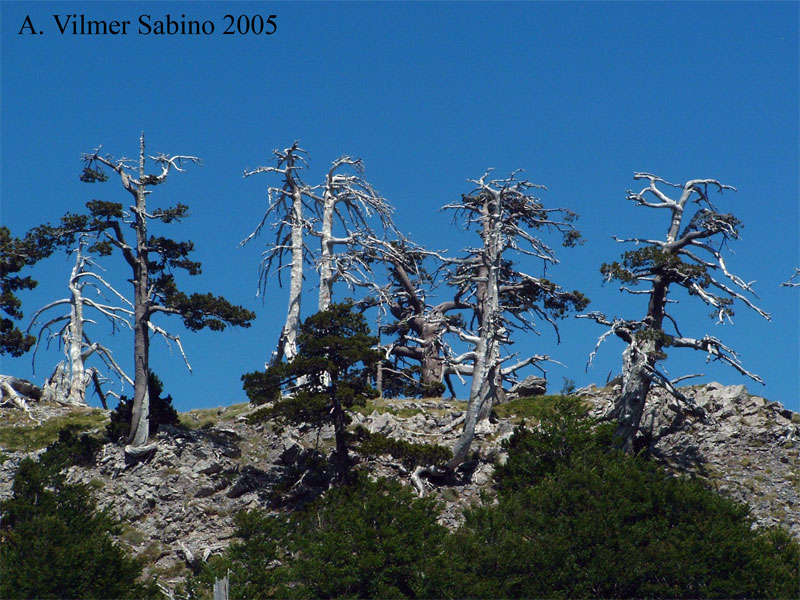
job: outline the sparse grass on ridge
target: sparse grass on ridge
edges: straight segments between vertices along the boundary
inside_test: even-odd
[[[108,413],[102,409],[92,408],[77,408],[70,413],[49,419],[38,425],[28,419],[11,424],[5,423],[0,426],[0,448],[7,451],[18,451],[29,452],[46,447],[57,440],[59,431],[68,426],[76,426],[80,432],[103,428],[109,421]]]

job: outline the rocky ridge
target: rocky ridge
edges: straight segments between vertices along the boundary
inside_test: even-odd
[[[109,507],[125,524],[119,541],[144,558],[168,587],[227,546],[233,534],[233,517],[239,510],[273,506],[273,490],[279,488],[297,503],[310,498],[325,485],[326,473],[312,467],[333,445],[332,429],[280,427],[270,423],[248,424],[245,417],[252,411],[246,404],[209,411],[193,411],[183,416],[184,422],[197,428],[162,428],[158,434],[158,449],[149,459],[128,463],[121,446],[105,444],[93,468],[70,467],[67,479],[91,485],[101,507]],[[682,392],[706,413],[701,418],[682,408],[666,393],[653,391],[645,415],[641,443],[674,472],[703,478],[722,494],[748,503],[759,526],[781,525],[800,541],[800,416],[749,392],[742,386],[711,384],[682,388]],[[452,446],[459,435],[464,403],[441,399],[380,401],[369,414],[354,413],[354,421],[372,432],[411,442]],[[491,492],[493,466],[504,457],[499,443],[513,432],[514,418],[510,417],[485,424],[478,432],[474,446],[480,458],[467,464],[457,480],[427,489],[442,500],[445,508],[440,521],[454,528],[465,506],[478,501],[482,492]],[[410,480],[409,470],[388,455],[362,459],[370,473]],[[5,451],[0,440],[4,460],[0,466],[0,500],[9,496],[14,473],[22,457],[41,454]],[[616,389],[591,386],[576,392],[589,403],[596,417],[607,413]],[[43,422],[76,409],[31,402],[32,415]]]

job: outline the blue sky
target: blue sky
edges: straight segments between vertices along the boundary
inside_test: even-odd
[[[800,291],[779,286],[799,263],[798,4],[793,2],[679,3],[232,3],[28,3],[2,2],[0,218],[15,234],[82,208],[90,198],[128,202],[117,182],[91,186],[79,182],[80,154],[98,147],[115,156],[137,154],[139,131],[145,131],[149,152],[200,156],[204,165],[176,175],[150,197],[153,205],[189,204],[192,217],[163,233],[194,241],[204,274],[181,280],[186,291],[213,291],[258,313],[252,328],[215,333],[185,332],[178,321],[160,318],[158,324],[181,335],[195,373],[189,375],[179,358],[154,341],[151,363],[180,410],[245,402],[239,375],[260,368],[277,341],[287,297],[272,281],[264,303],[255,297],[259,255],[268,236],[245,248],[236,247],[261,219],[268,177],[242,178],[242,170],[270,163],[273,148],[285,148],[298,138],[311,157],[307,181],[321,181],[330,162],[344,153],[363,158],[368,179],[395,207],[398,228],[422,244],[453,253],[476,242],[473,233],[458,230],[438,208],[470,190],[467,178],[478,178],[491,166],[499,177],[521,167],[531,181],[547,186],[544,203],[577,210],[585,245],[560,251],[561,264],[548,272],[553,279],[592,298],[591,309],[627,318],[644,316],[643,298],[624,297],[613,284],[603,286],[598,267],[626,250],[610,237],[663,236],[667,227],[664,212],[635,207],[624,199],[635,171],[653,172],[673,182],[712,177],[739,189],[718,199],[719,209],[735,213],[746,224],[728,259],[729,268],[754,284],[771,323],[740,305],[733,325],[715,325],[706,306],[684,300],[672,311],[680,317],[684,335],[697,338],[709,332],[738,350],[745,366],[766,379],[763,388],[722,365],[706,364],[702,353],[673,351],[666,365],[672,378],[692,372],[728,384],[745,383],[751,391],[800,411],[798,371]],[[621,341],[608,340],[587,373],[586,360],[603,328],[584,319],[561,322],[561,345],[545,323],[539,336],[517,337],[514,351],[549,354],[567,366],[549,366],[550,390],[559,391],[566,376],[581,386],[620,372]],[[37,307],[64,295],[71,259],[59,253],[29,271],[41,284],[22,297],[27,318]],[[132,22],[126,35],[80,36],[59,33],[53,14]],[[138,16],[150,13],[150,23],[167,17],[213,22],[213,35],[139,35]],[[272,36],[224,35],[227,15],[276,15],[277,31]],[[53,349],[39,354],[33,376],[30,357],[2,359],[2,371],[41,382],[61,356]],[[121,334],[110,342],[122,364],[131,364],[132,340]],[[312,277],[304,298],[304,317],[317,305]],[[38,34],[18,34],[28,14]],[[108,332],[100,321],[92,335],[103,338]],[[525,269],[540,274],[542,265],[526,263]],[[123,276],[108,262],[109,277]]]

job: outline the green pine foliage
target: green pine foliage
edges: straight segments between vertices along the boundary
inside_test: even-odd
[[[524,423],[515,429],[513,436],[501,444],[508,455],[508,460],[497,468],[495,474],[498,490],[515,491],[527,489],[533,483],[554,472],[557,465],[567,466],[592,454],[604,452],[610,445],[613,426],[606,424],[599,427],[587,417],[588,408],[576,397],[556,395],[517,399],[507,405],[517,404],[517,412],[534,420],[538,424],[535,429],[527,428]],[[502,404],[498,409],[507,406]]]
[[[406,468],[411,469],[418,466],[442,464],[452,459],[452,451],[448,448],[439,445],[411,443],[401,439],[390,438],[380,433],[371,433],[362,426],[358,426],[355,431],[355,436],[359,443],[356,449],[358,453],[367,456],[378,456],[386,454],[391,456],[400,461]]]
[[[13,237],[8,227],[0,226],[0,354],[6,354],[17,357],[22,355],[30,349],[36,341],[35,337],[21,330],[13,321],[23,319],[22,303],[16,293],[37,287],[37,281],[29,276],[19,276],[17,273],[52,254],[55,247],[50,234],[52,229],[45,226],[36,227],[26,234],[24,238]]]
[[[377,338],[370,335],[368,325],[362,314],[353,312],[352,304],[332,304],[328,309],[311,316],[301,324],[298,340],[298,353],[291,361],[270,366],[265,372],[253,372],[242,376],[246,393],[254,404],[273,402],[268,415],[296,425],[306,423],[318,428],[330,423],[334,427],[336,442],[336,458],[337,470],[341,476],[347,465],[346,428],[351,419],[346,411],[355,406],[363,406],[368,399],[376,397],[377,393],[369,383],[380,354],[372,348],[378,344]],[[291,396],[280,397],[283,388],[291,389]]]
[[[239,513],[236,518],[238,541],[229,548],[225,558],[213,562],[197,583],[209,588],[215,577],[224,576],[230,568],[231,600],[242,598],[384,598],[437,597],[433,581],[427,574],[443,564],[442,548],[448,530],[435,522],[439,509],[434,500],[416,498],[412,491],[395,480],[383,479],[372,481],[363,473],[358,473],[350,483],[332,489],[320,499],[288,517],[267,515],[260,511]]]
[[[66,429],[60,433],[58,441],[51,445],[38,462],[28,458],[21,462],[13,484],[13,496],[0,504],[0,597],[9,599],[30,598],[160,598],[160,593],[154,583],[143,585],[137,581],[143,567],[139,561],[128,558],[111,536],[119,531],[119,526],[106,511],[98,511],[87,485],[67,484],[61,470],[72,464],[92,464],[100,443],[88,436],[77,436],[74,430]]]
[[[753,531],[747,507],[724,498],[694,480],[671,476],[643,457],[626,455],[610,449],[611,428],[594,428],[577,401],[564,398],[535,430],[519,428],[505,446],[509,453],[507,464],[496,471],[499,504],[467,510],[465,523],[448,541],[450,552],[460,552],[442,595],[457,597],[745,598],[794,598],[800,584],[800,548],[783,530]]]
[[[89,467],[94,464],[97,453],[103,445],[103,441],[86,433],[79,434],[80,425],[69,425],[59,431],[57,440],[49,445],[38,462],[51,474],[55,474],[72,465]]]
[[[709,491],[696,482],[667,476],[639,458],[610,454],[556,468],[553,473],[529,488],[500,496],[499,505],[468,510],[465,523],[450,541],[452,552],[461,551],[446,592],[453,597],[748,598],[794,598],[798,588],[798,547],[784,532],[754,532],[746,508]]]
[[[159,377],[150,370],[148,380],[149,406],[149,436],[155,435],[160,425],[179,425],[179,419],[178,414],[172,403],[171,394],[162,398],[163,384]],[[123,395],[116,409],[110,413],[110,422],[107,428],[107,434],[112,441],[124,440],[129,436],[132,416],[133,400]]]

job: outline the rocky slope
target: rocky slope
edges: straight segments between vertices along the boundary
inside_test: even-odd
[[[126,524],[119,540],[137,554],[143,555],[162,582],[172,586],[211,555],[224,549],[233,534],[233,516],[240,510],[271,505],[272,491],[278,486],[297,502],[310,497],[323,485],[325,475],[308,467],[333,446],[332,431],[246,423],[247,405],[186,413],[181,417],[188,429],[167,428],[158,433],[158,450],[147,460],[128,465],[121,447],[106,443],[93,469],[71,467],[67,478],[92,485],[101,506],[108,506]],[[680,408],[666,395],[655,391],[649,401],[642,441],[658,458],[676,472],[701,477],[721,493],[750,504],[758,525],[783,525],[800,541],[800,416],[750,393],[742,386],[725,387],[714,383],[681,390],[706,412],[699,418]],[[414,442],[454,445],[464,404],[440,399],[379,401],[363,413],[354,414],[355,421],[371,431]],[[458,481],[427,488],[444,502],[443,523],[455,527],[464,506],[477,501],[482,491],[491,492],[493,464],[503,459],[499,441],[512,434],[515,418],[512,414],[480,429],[474,446],[481,458],[468,464]],[[2,408],[0,432],[0,499],[8,497],[14,473],[22,457],[42,452],[10,450],[7,442],[33,426],[16,408]],[[372,473],[410,480],[410,473],[392,457],[380,456],[362,460]],[[609,410],[615,389],[590,387],[578,391],[598,416]],[[80,410],[32,402],[33,417],[52,424]],[[95,423],[103,411],[91,410]]]

